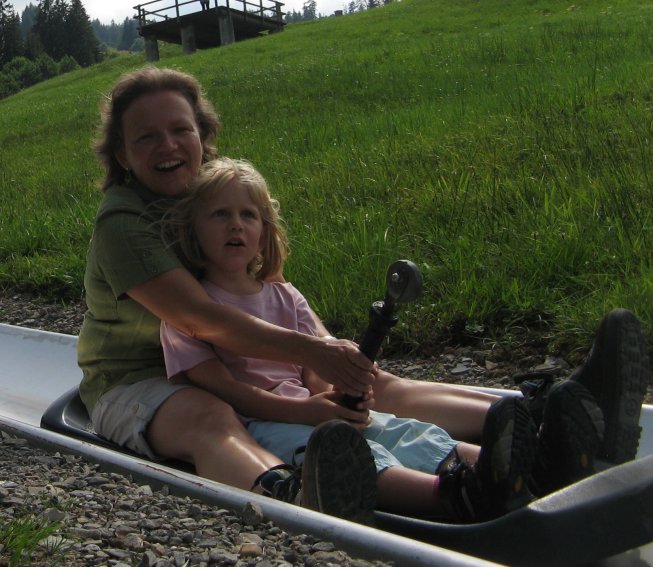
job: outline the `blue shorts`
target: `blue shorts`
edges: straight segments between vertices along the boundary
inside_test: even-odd
[[[458,441],[453,440],[447,432],[437,426],[413,419],[399,418],[391,414],[382,413],[371,411],[372,424],[361,432],[370,445],[375,461],[378,474],[391,466],[401,466],[430,474],[434,474],[440,463],[458,445]],[[248,430],[260,445],[287,463],[292,463],[296,449],[305,446],[313,430],[313,426],[254,420],[247,424]]]

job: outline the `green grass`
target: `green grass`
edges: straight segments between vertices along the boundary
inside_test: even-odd
[[[293,243],[286,274],[306,295],[331,328],[353,338],[364,325],[368,303],[382,297],[386,267],[398,257],[410,258],[422,268],[426,297],[403,310],[397,337],[428,346],[442,330],[461,323],[497,336],[507,321],[543,318],[570,344],[584,342],[604,311],[621,304],[637,312],[650,332],[653,321],[653,191],[651,185],[653,81],[653,1],[467,0],[406,0],[359,14],[289,26],[283,33],[183,57],[175,46],[163,49],[160,63],[196,74],[223,117],[224,129],[217,143],[221,154],[251,159],[265,174],[281,204]],[[99,195],[92,185],[101,174],[89,149],[97,121],[97,103],[120,73],[143,65],[142,57],[132,55],[60,77],[0,102],[0,283],[65,298],[81,294],[84,256]]]
[[[18,567],[24,565],[33,565],[32,559],[37,549],[42,557],[38,564],[53,566],[59,564],[62,550],[59,543],[48,543],[46,539],[56,533],[61,527],[59,523],[51,523],[42,518],[38,518],[31,515],[26,515],[9,521],[0,526],[0,543],[2,547],[0,557],[4,556],[9,562],[9,567]],[[44,562],[44,554],[50,558]]]

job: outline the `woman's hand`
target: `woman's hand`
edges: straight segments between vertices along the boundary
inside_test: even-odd
[[[323,379],[342,392],[352,396],[359,397],[371,392],[376,373],[376,367],[366,356],[361,353],[356,344],[351,341],[329,337],[312,337],[311,348],[303,353],[303,364],[314,371]]]

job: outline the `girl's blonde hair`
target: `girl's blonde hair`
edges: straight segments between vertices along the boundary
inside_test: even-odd
[[[263,245],[261,253],[248,264],[248,271],[255,279],[262,281],[271,276],[280,274],[289,253],[288,239],[279,214],[279,202],[271,196],[265,180],[249,161],[224,158],[218,158],[203,165],[198,175],[190,185],[187,193],[166,215],[163,221],[163,231],[164,241],[169,245],[178,245],[190,268],[200,272],[206,267],[207,259],[200,246],[195,231],[195,222],[209,198],[223,191],[231,191],[246,190],[249,197],[259,210],[263,225]]]
[[[203,147],[203,163],[218,156],[212,143],[220,129],[220,121],[212,105],[204,95],[197,80],[190,75],[176,70],[147,66],[135,71],[124,74],[113,87],[110,93],[101,106],[101,123],[94,146],[95,153],[105,169],[105,176],[100,188],[104,191],[113,184],[124,184],[127,173],[117,160],[116,154],[124,145],[122,122],[123,115],[133,102],[143,95],[169,91],[182,95],[192,107]]]

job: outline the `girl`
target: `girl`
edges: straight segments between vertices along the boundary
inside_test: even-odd
[[[333,420],[347,420],[359,427],[370,446],[376,462],[379,509],[398,513],[425,516],[440,515],[456,521],[476,521],[495,517],[528,503],[532,497],[528,487],[536,454],[535,427],[521,399],[507,398],[492,403],[483,429],[482,448],[458,442],[437,426],[384,413],[348,410],[341,402],[343,394],[310,369],[294,364],[249,358],[206,343],[163,323],[161,335],[169,380],[174,383],[189,381],[228,402],[240,415],[257,442],[289,464],[308,440],[314,426]],[[205,165],[185,196],[163,221],[167,241],[179,245],[182,253],[201,275],[203,288],[216,303],[232,306],[271,323],[314,336],[319,332],[305,298],[289,283],[266,281],[271,275],[280,274],[288,252],[287,240],[279,218],[277,201],[270,196],[265,180],[247,161],[219,159]],[[477,464],[470,468],[461,454]],[[551,400],[561,397],[551,393]]]

